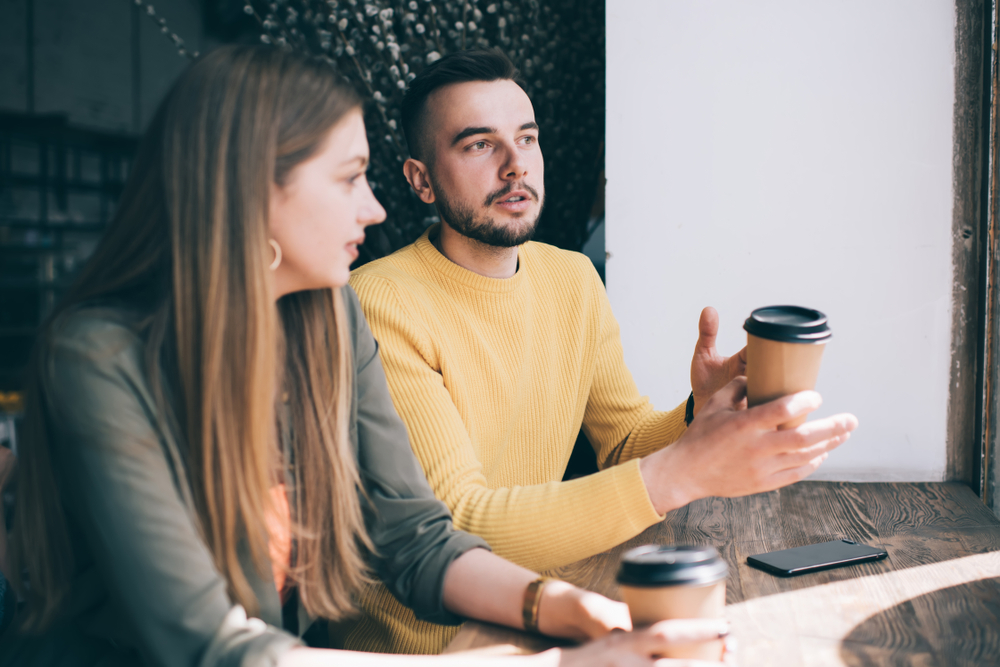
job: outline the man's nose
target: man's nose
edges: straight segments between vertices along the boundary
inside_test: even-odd
[[[510,147],[507,151],[506,158],[501,171],[501,178],[505,180],[517,180],[521,178],[526,174],[528,166],[527,160],[516,147]]]

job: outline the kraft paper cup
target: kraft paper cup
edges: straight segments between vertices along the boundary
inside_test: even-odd
[[[795,306],[772,306],[754,310],[743,326],[748,333],[747,352],[747,393],[749,408],[796,392],[814,389],[826,343],[832,335],[825,315],[817,310]],[[779,430],[794,428],[807,420],[805,415],[779,426]]]
[[[728,567],[715,548],[708,546],[667,546],[647,545],[630,550],[623,557],[617,579],[624,602],[628,605],[634,628],[648,626],[661,620],[702,618],[715,619],[723,617],[725,605],[725,586]],[[679,644],[664,652],[662,657],[718,661],[722,659],[725,640],[717,639],[704,642]]]

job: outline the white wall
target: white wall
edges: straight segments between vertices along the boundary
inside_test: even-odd
[[[794,0],[634,0],[608,2],[607,241],[607,283],[611,302],[622,327],[626,358],[640,388],[660,407],[669,409],[687,397],[690,361],[701,307],[714,304],[722,318],[720,349],[731,354],[746,342],[742,322],[755,307],[786,303],[815,307],[828,314],[833,332],[817,387],[825,402],[818,416],[851,410],[862,424],[851,440],[833,454],[813,479],[938,481],[944,477],[950,334],[954,5],[946,0],[845,0],[823,3]]]

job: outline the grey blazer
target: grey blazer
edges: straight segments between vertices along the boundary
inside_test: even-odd
[[[270,665],[302,640],[282,628],[282,609],[272,580],[260,576],[245,555],[244,569],[261,605],[259,618],[248,618],[241,607],[232,603],[206,546],[199,537],[179,445],[161,422],[145,371],[143,343],[125,311],[106,308],[83,308],[62,317],[52,335],[48,384],[51,389],[50,423],[58,493],[66,510],[77,567],[64,617],[41,637],[24,637],[11,628],[0,639],[0,665]],[[393,407],[375,342],[352,288],[343,288],[351,328],[355,376],[350,433],[367,497],[363,497],[366,524],[377,551],[370,565],[398,599],[425,620],[449,625],[462,621],[442,607],[442,589],[445,572],[452,561],[470,548],[488,548],[481,539],[454,529],[446,506],[435,498],[411,450],[406,429]],[[297,622],[301,635],[314,621],[299,608]]]

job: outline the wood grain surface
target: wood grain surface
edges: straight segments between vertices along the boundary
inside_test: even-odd
[[[709,544],[717,547],[730,566],[727,584],[727,614],[738,642],[738,663],[744,667],[911,665],[925,667],[1000,665],[1000,522],[968,487],[953,483],[875,483],[803,482],[778,491],[741,498],[708,498],[670,513],[664,521],[614,549],[547,573],[619,600],[615,577],[622,552],[643,544]],[[745,565],[748,555],[843,538],[883,547],[890,555],[885,560],[788,578],[776,577]],[[493,653],[532,653],[557,645],[545,638],[486,624],[468,622],[446,652],[475,650]]]

